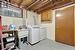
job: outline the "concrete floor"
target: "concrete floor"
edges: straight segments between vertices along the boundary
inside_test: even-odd
[[[21,49],[19,50],[75,50],[75,47],[69,46],[64,44],[58,43],[54,41],[46,39],[47,40],[44,40],[33,46],[24,44],[25,45],[21,45]],[[18,50],[20,49],[15,49]]]

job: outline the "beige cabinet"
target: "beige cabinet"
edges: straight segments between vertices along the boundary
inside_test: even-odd
[[[46,10],[42,12],[41,15],[41,22],[51,22],[52,20],[52,10]]]

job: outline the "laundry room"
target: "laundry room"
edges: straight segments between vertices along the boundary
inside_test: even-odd
[[[75,0],[0,0],[0,50],[61,50],[59,49],[64,50],[75,50],[75,24],[74,26],[75,22]]]

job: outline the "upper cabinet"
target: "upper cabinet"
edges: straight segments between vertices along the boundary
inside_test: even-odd
[[[51,22],[52,20],[52,10],[46,10],[42,12],[41,15],[41,22]]]

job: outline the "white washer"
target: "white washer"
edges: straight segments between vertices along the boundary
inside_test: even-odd
[[[34,44],[40,41],[40,27],[32,27],[28,29],[30,30],[28,36],[28,41],[30,44]]]

